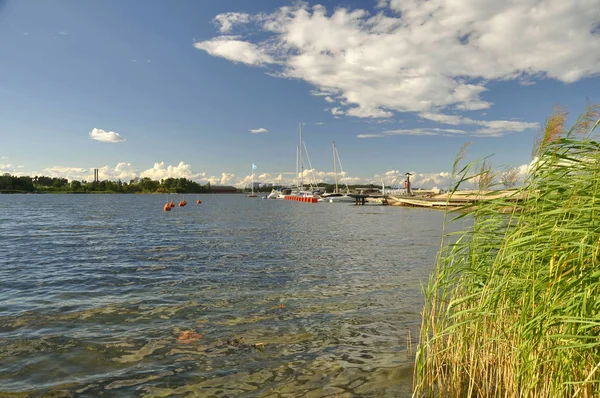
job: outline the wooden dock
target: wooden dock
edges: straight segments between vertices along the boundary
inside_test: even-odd
[[[387,198],[381,195],[358,194],[349,194],[347,195],[356,199],[355,204],[358,205],[374,204],[381,205],[387,205],[388,203]]]
[[[448,194],[443,194],[429,197],[404,195],[393,195],[388,198],[391,205],[400,206],[405,206],[422,207],[443,209],[448,208],[458,208],[470,204],[503,198],[509,201],[513,201],[517,202],[523,199],[521,195],[517,194],[516,191],[491,191],[487,192],[469,191],[458,191],[449,197]]]
[[[399,205],[420,207],[441,208],[454,207],[458,207],[462,206],[466,204],[466,202],[454,202],[442,201],[429,198],[410,198],[394,197],[392,203],[392,200],[390,201],[392,205]]]

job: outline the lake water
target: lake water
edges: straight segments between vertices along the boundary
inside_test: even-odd
[[[426,284],[439,246],[444,213],[410,208],[321,203],[312,204],[228,195],[185,195],[189,206],[163,213],[166,195],[0,195],[0,393],[16,392],[84,397],[189,397],[409,397],[412,383],[412,358],[417,341],[423,301],[420,284]],[[183,332],[198,333],[188,340],[181,338]]]

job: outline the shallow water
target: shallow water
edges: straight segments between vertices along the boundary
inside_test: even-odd
[[[163,213],[164,195],[0,195],[0,392],[18,392],[57,396],[230,397],[409,397],[412,383],[412,348],[416,347],[422,307],[421,284],[426,284],[439,245],[443,216],[441,212],[408,208],[321,203],[311,204],[228,195],[202,195],[198,206],[195,195],[186,195],[188,206]],[[177,340],[183,331],[197,332],[202,338]]]

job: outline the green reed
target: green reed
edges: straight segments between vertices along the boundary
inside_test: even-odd
[[[534,151],[536,160],[523,185],[511,197],[481,201],[459,211],[454,219],[471,218],[470,226],[458,233],[445,233],[436,266],[426,289],[420,342],[417,348],[414,384],[415,396],[466,397],[600,397],[600,144],[595,140],[594,131],[600,122],[595,107],[589,107],[570,129],[565,129],[566,111],[557,109],[548,120]],[[460,154],[454,166],[455,190],[469,178],[489,177],[490,169],[471,164],[459,169]],[[469,177],[472,169],[477,169],[477,175]]]

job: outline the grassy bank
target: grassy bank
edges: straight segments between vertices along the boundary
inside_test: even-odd
[[[600,395],[600,150],[594,134],[599,121],[593,107],[587,110],[568,131],[565,127],[566,112],[558,110],[549,118],[536,148],[535,162],[519,194],[526,199],[517,203],[500,198],[468,207],[459,217],[473,217],[472,226],[455,236],[445,236],[435,269],[427,287],[422,327],[415,369],[415,390],[417,396],[472,397],[596,397]],[[470,174],[469,165],[459,171],[454,166],[459,185]]]

